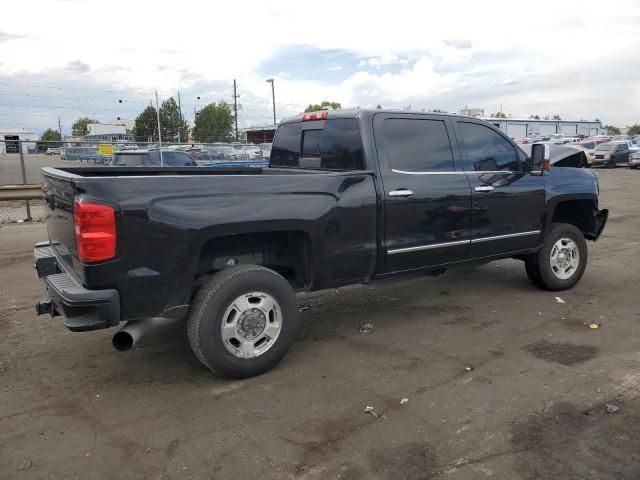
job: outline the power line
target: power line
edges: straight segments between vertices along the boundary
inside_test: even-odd
[[[6,86],[10,86],[32,88],[42,88],[59,90],[80,91],[92,92],[111,93],[116,93],[123,94],[127,91],[102,90],[98,89],[89,89],[73,87],[62,87],[46,85],[25,84],[15,83],[16,84],[0,82],[0,85]],[[145,92],[137,95],[153,95],[153,92],[147,92],[143,90],[138,90],[136,91]],[[136,90],[132,89],[131,92],[135,92]]]
[[[0,96],[13,96],[35,98],[42,98],[53,99],[68,100],[91,101],[108,102],[112,102],[113,100],[104,99],[99,98],[77,97],[62,97],[58,96],[38,95],[25,94],[13,93],[0,93]],[[123,103],[147,104],[147,101],[136,101],[117,99]]]

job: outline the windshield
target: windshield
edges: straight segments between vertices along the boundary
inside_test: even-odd
[[[150,159],[150,155],[146,153],[116,153],[113,155],[113,159],[111,163],[112,166],[127,166],[131,167],[140,166],[148,164]]]
[[[596,145],[595,151],[610,151],[614,145],[614,144],[609,143],[605,143],[597,146]]]

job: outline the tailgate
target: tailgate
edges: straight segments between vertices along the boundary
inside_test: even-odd
[[[79,266],[76,257],[76,249],[73,210],[74,199],[76,194],[76,189],[71,179],[58,177],[44,171],[44,188],[46,197],[46,207],[48,215],[47,220],[47,229],[49,239],[59,259],[66,263],[68,267],[77,271]]]

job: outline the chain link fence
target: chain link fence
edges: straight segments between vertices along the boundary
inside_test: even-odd
[[[210,143],[171,143],[127,142],[46,142],[15,140],[0,140],[0,223],[20,223],[26,221],[41,221],[45,219],[46,213],[43,200],[37,199],[22,200],[10,199],[15,191],[14,186],[25,185],[36,185],[42,183],[42,167],[72,167],[117,166],[139,167],[149,166],[162,167],[267,167],[272,144]]]

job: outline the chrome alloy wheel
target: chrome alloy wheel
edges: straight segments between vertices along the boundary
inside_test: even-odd
[[[263,354],[274,345],[281,331],[282,323],[282,310],[276,299],[270,294],[263,292],[250,292],[237,297],[226,310],[222,319],[221,326],[222,339],[226,349],[236,357],[244,359],[257,357]]]
[[[571,239],[567,238],[560,238],[554,245],[551,250],[550,261],[551,270],[558,279],[565,280],[570,278],[575,274],[579,267],[580,257],[577,244]]]

